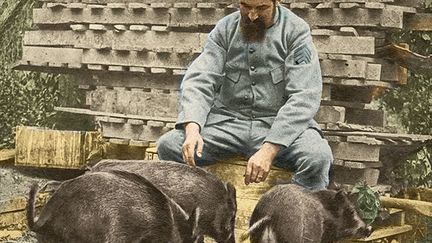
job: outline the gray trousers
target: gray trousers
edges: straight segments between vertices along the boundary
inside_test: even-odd
[[[202,128],[201,135],[204,141],[203,153],[201,158],[195,156],[195,160],[198,166],[209,165],[215,163],[216,161],[235,156],[244,156],[248,158],[259,150],[270,127],[264,122],[257,120],[246,120],[234,119],[211,124],[207,124]],[[296,174],[293,177],[293,182],[309,189],[314,190],[324,189],[329,184],[329,169],[333,159],[331,150],[326,140],[322,137],[320,132],[312,128],[308,128],[288,147],[282,147],[278,154],[273,162],[274,166],[291,170]],[[183,130],[173,130],[163,135],[158,141],[157,148],[159,159],[175,161],[184,163],[182,156],[182,145],[185,139]]]

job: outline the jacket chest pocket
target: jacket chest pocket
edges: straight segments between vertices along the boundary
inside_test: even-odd
[[[270,69],[270,74],[273,84],[278,84],[285,79],[284,78],[285,65],[281,65],[281,66],[275,68],[271,70]]]
[[[241,73],[241,70],[238,68],[233,68],[229,66],[226,66],[225,71],[225,75],[226,79],[230,80],[232,82],[237,83],[239,81]]]

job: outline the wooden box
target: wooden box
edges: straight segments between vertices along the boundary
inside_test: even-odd
[[[22,166],[27,166],[53,168],[74,169],[83,169],[90,154],[100,149],[102,142],[101,134],[97,132],[69,131],[50,130],[46,128],[19,126],[16,130],[16,150],[15,165]]]

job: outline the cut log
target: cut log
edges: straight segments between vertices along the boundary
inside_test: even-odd
[[[427,217],[432,217],[432,203],[430,202],[419,201],[417,200],[404,199],[385,197],[380,197],[380,199],[382,206],[386,207],[395,208],[399,208],[408,211],[414,212],[423,215]]]
[[[414,72],[423,74],[427,74],[432,72],[432,55],[426,56],[421,55],[413,52],[408,49],[396,44],[392,44],[381,48],[377,48],[377,55],[383,58],[391,60],[396,62],[400,65]]]

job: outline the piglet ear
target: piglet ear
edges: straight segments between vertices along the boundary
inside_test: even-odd
[[[188,221],[192,228],[192,234],[193,238],[197,237],[200,235],[199,228],[200,210],[200,208],[198,207],[194,209],[189,217]]]
[[[226,189],[230,198],[236,198],[236,190],[234,186],[229,182],[224,182],[225,189]]]
[[[347,197],[347,195],[343,189],[341,189],[336,192],[338,193],[336,193],[334,198],[336,202],[342,202],[346,201]]]

